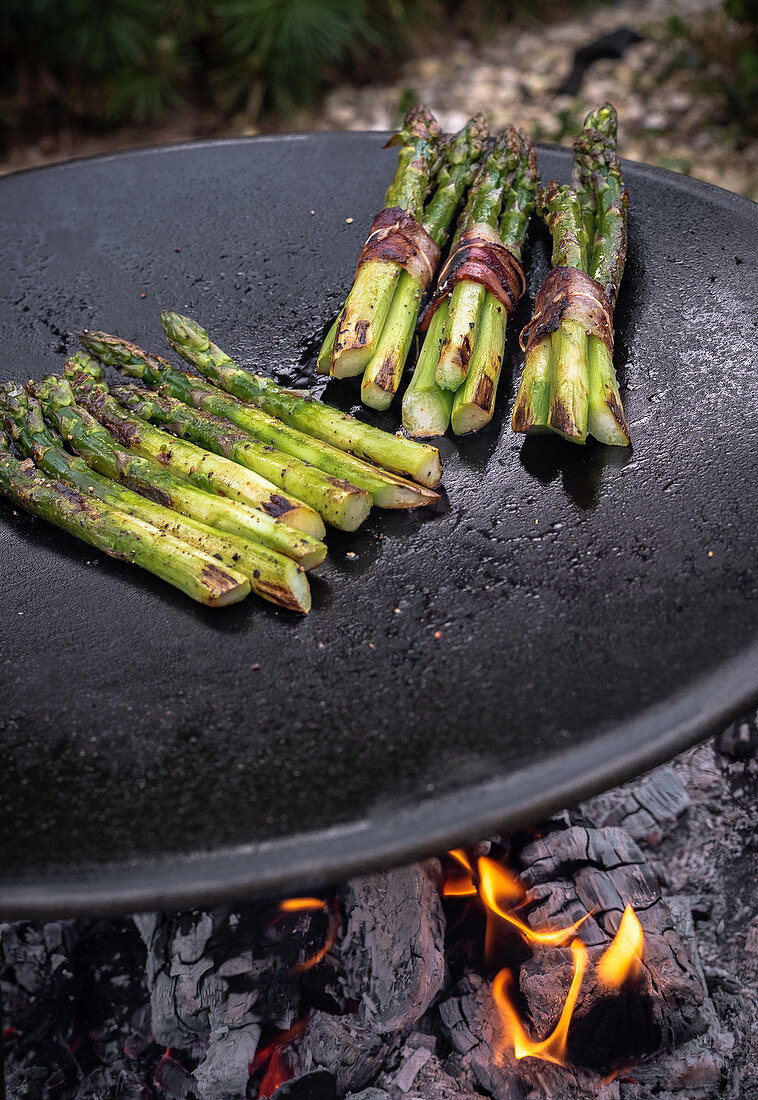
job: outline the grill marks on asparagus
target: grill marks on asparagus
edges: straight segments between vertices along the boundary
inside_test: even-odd
[[[170,345],[208,379],[242,401],[254,405],[293,428],[405,478],[410,478],[424,486],[433,487],[441,481],[442,473],[439,451],[434,447],[376,429],[311,397],[301,397],[279,386],[271,379],[242,369],[224,352],[211,341],[205,329],[188,317],[164,311],[161,320]]]
[[[242,600],[250,592],[250,580],[240,572],[223,567],[210,556],[135,516],[129,515],[84,494],[65,482],[44,476],[29,459],[21,461],[3,450],[0,454],[0,493],[30,513],[44,519],[114,558],[141,566],[207,606],[222,606]]]
[[[584,443],[588,433],[608,445],[628,446],[629,436],[613,364],[612,313],[626,257],[626,213],[628,202],[616,154],[617,118],[614,108],[608,104],[589,114],[574,145],[574,162],[571,186],[549,182],[538,194],[538,210],[553,236],[552,271],[539,294],[530,326],[523,374],[512,417],[514,432],[553,430],[573,442]],[[561,297],[566,290],[568,301]]]
[[[201,377],[174,368],[162,357],[150,355],[135,345],[108,334],[84,331],[78,335],[87,348],[103,362],[114,367],[127,377],[139,379],[151,388],[218,417],[240,429],[263,444],[302,460],[339,479],[344,479],[369,493],[377,507],[396,509],[414,508],[435,502],[439,496],[426,487],[367,462],[284,423],[255,405],[248,404]],[[431,470],[441,469],[437,448],[428,448],[431,458],[423,451],[421,457]],[[387,444],[395,453],[395,448],[409,442],[383,433],[374,433],[386,437]],[[359,423],[353,417],[343,417],[348,428]],[[403,449],[397,460],[403,461],[406,453]]]
[[[324,560],[326,548],[322,542],[236,502],[211,494],[166,470],[156,462],[121,447],[108,430],[77,402],[68,380],[49,375],[43,382],[30,384],[30,392],[39,400],[45,414],[69,445],[99,472],[118,481],[162,504],[227,533],[243,537],[290,557],[304,568],[313,568]]]
[[[532,212],[538,180],[534,150],[527,134],[509,127],[495,139],[470,190],[457,225],[450,256],[443,268],[439,283],[421,326],[430,325],[419,361],[403,400],[403,423],[411,435],[441,434],[451,422],[454,431],[460,435],[483,427],[492,417],[502,363],[507,321],[524,288],[520,261],[525,235]]]
[[[223,532],[162,505],[97,472],[81,458],[66,451],[61,437],[46,425],[39,402],[13,383],[0,385],[0,424],[4,420],[13,442],[24,457],[31,458],[39,469],[53,479],[65,481],[79,491],[138,518],[208,554],[227,568],[242,573],[248,578],[252,591],[277,604],[304,613],[310,609],[310,590],[305,575],[295,562],[252,541]]]

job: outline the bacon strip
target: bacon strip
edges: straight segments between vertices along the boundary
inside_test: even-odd
[[[613,353],[613,310],[603,286],[579,269],[566,267],[555,267],[543,282],[536,299],[532,318],[522,331],[520,337],[521,348],[527,353],[547,335],[557,331],[564,319],[578,321],[588,334],[598,336]]]
[[[381,210],[372,223],[371,232],[359,256],[356,272],[367,262],[376,260],[395,263],[408,272],[420,286],[423,293],[429,287],[440,259],[440,249],[431,237],[409,212],[400,207],[391,207]]]
[[[463,281],[477,282],[486,287],[504,306],[510,318],[525,290],[525,278],[521,264],[511,251],[502,244],[495,229],[483,222],[472,226],[462,234],[457,246],[447,259],[439,278],[435,297],[426,310],[419,326],[420,331],[426,331],[435,311],[457,283]]]

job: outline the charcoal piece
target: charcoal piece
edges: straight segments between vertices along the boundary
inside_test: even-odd
[[[195,1084],[192,1074],[167,1051],[161,1059],[156,1068],[153,1080],[158,1089],[170,1100],[190,1100],[196,1095]]]
[[[351,879],[341,892],[344,915],[343,933],[335,949],[345,995],[357,1004],[357,1021],[383,1034],[410,1028],[422,1016],[442,987],[445,972],[444,949],[445,920],[438,888],[440,869],[436,860]]]
[[[152,1007],[152,1028],[155,1039],[166,1046],[189,1051],[202,1060],[193,1074],[200,1100],[235,1100],[244,1095],[263,1023],[283,1031],[295,1024],[300,1012],[300,967],[321,950],[329,931],[329,914],[321,910],[281,913],[276,906],[260,903],[237,909],[222,907],[208,911],[140,915],[134,918],[148,948],[146,972]]]
[[[641,1085],[649,1088],[656,1096],[665,1091],[686,1093],[687,1100],[709,1100],[715,1096],[728,1095],[724,1083],[725,1068],[729,1057],[734,1051],[735,1037],[721,1022],[710,997],[706,997],[701,1010],[708,1024],[706,1031],[680,1046],[636,1067],[634,1075]],[[682,942],[693,965],[705,985],[705,977],[698,957],[695,928],[692,912],[697,900],[681,896],[666,899],[672,918],[674,930]],[[739,1090],[732,1095],[742,1097]]]
[[[305,1028],[294,1044],[294,1053],[298,1071],[302,1074],[316,1068],[328,1070],[335,1078],[340,1095],[363,1088],[373,1079],[380,1069],[385,1058],[394,1048],[393,1040],[381,1035],[373,1029],[361,1025],[351,1016],[335,1016],[315,1009],[310,1014]]]
[[[617,828],[595,829],[574,825],[553,831],[546,827],[539,838],[525,845],[518,854],[524,883],[537,885],[527,894],[529,926],[541,927],[546,909],[553,918],[556,912],[592,912],[581,933],[589,947],[589,964],[569,1035],[569,1056],[575,1064],[603,1071],[642,1055],[676,1046],[703,1032],[708,1025],[701,1009],[706,996],[704,983],[675,930],[671,912],[661,897],[657,878],[633,839]],[[561,1013],[573,972],[568,948],[536,946],[530,959],[519,968],[519,987],[528,1007],[533,1033],[540,1038],[551,1032]],[[645,934],[644,969],[639,981],[625,984],[619,992],[608,992],[596,982],[595,966],[616,932],[626,903],[632,904]]]
[[[471,975],[462,979],[451,997],[440,1003],[439,1009],[444,1033],[454,1050],[460,1054],[462,1066],[494,1100],[524,1100],[525,1096],[518,1074],[506,1050],[506,1037],[499,1014],[492,996],[490,985],[481,975]]]
[[[212,1028],[204,1059],[193,1072],[199,1096],[205,1100],[239,1100],[239,1096],[244,1096],[252,1062],[260,1039],[261,1029],[258,1023],[250,1023],[241,1026],[229,1027],[221,1023],[215,1023]]]
[[[101,1067],[86,1076],[74,1095],[74,1100],[152,1100],[154,1094],[144,1080],[134,1072],[122,1069],[115,1070],[110,1067]]]
[[[315,1070],[283,1084],[273,1093],[271,1100],[338,1100],[338,1096],[335,1079],[332,1074],[324,1070]]]
[[[390,1100],[388,1093],[384,1090],[376,1087],[371,1087],[358,1093],[351,1093],[346,1096],[345,1100]]]
[[[384,1091],[389,1100],[479,1100],[480,1094],[472,1090],[462,1074],[451,1076],[436,1055],[436,1042],[433,1037],[414,1032],[392,1059],[394,1065],[385,1068],[375,1084]]]
[[[597,797],[585,806],[585,810],[597,826],[619,825],[639,843],[651,846],[657,844],[676,827],[679,820],[691,805],[691,800],[675,771],[670,767],[660,767],[648,775],[639,783],[629,788],[622,788]]]
[[[472,975],[461,980],[452,997],[439,1005],[444,1030],[455,1050],[461,1054],[462,1065],[494,1100],[648,1100],[644,1093],[636,1090],[625,1095],[618,1081],[607,1082],[591,1071],[574,1066],[561,1066],[533,1057],[515,1058],[511,1044],[508,1040],[488,982],[479,975]]]
[[[754,712],[749,715],[731,724],[718,734],[715,742],[717,751],[732,760],[746,760],[758,754],[758,713]]]

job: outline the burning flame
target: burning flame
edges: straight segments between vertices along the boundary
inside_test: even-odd
[[[508,900],[522,901],[526,892],[521,882],[494,861],[486,857],[481,857],[478,862],[480,884],[479,891],[482,900],[489,910],[516,928],[529,943],[563,945],[573,939],[578,928],[589,917],[589,913],[565,928],[551,931],[535,931],[503,907],[502,903]]]
[[[339,933],[340,922],[339,913],[335,905],[321,899],[313,897],[294,897],[280,902],[278,906],[280,913],[295,913],[320,911],[328,911],[329,917],[328,929],[325,941],[321,948],[313,955],[290,970],[290,974],[298,974],[314,968],[325,957],[336,941]]]
[[[627,903],[617,932],[612,942],[602,956],[597,966],[597,976],[602,984],[611,988],[618,988],[629,978],[636,977],[640,972],[642,964],[642,952],[644,940],[644,933],[639,921],[631,905]]]
[[[460,875],[447,877],[442,887],[443,897],[461,897],[474,896],[478,893],[477,888],[473,880],[473,868],[465,852],[461,849],[449,850],[449,855],[454,859],[465,869],[465,873]]]
[[[493,981],[492,994],[504,1028],[504,1038],[496,1052],[496,1061],[501,1064],[509,1041],[517,1059],[532,1056],[560,1065],[565,1065],[568,1032],[588,963],[588,950],[577,935],[578,929],[591,914],[587,913],[567,927],[555,930],[533,929],[515,916],[514,910],[526,900],[526,890],[518,878],[493,859],[483,856],[477,860],[476,871],[465,850],[455,849],[448,853],[464,870],[464,874],[449,876],[443,887],[443,895],[450,897],[479,894],[487,910],[486,957],[495,941],[491,919],[495,916],[517,930],[528,944],[560,946],[570,944],[573,966],[572,981],[559,1019],[551,1034],[542,1040],[532,1040],[522,1024],[513,999],[513,976],[508,968],[501,969]],[[631,905],[627,904],[616,935],[597,965],[598,981],[610,988],[617,988],[630,977],[639,973],[642,963],[644,933]]]
[[[551,1034],[542,1041],[531,1041],[522,1025],[511,998],[513,980],[509,969],[500,970],[493,983],[493,995],[505,1028],[506,1038],[497,1053],[498,1065],[503,1060],[507,1038],[511,1039],[516,1059],[532,1056],[560,1065],[565,1063],[568,1030],[588,962],[588,952],[581,940],[575,939],[571,946],[574,970],[572,981],[560,1018]]]
[[[327,904],[323,899],[308,897],[294,897],[279,902],[279,909],[284,912],[294,912],[312,910],[325,909]]]

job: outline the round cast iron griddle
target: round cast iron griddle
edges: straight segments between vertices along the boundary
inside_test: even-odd
[[[629,260],[617,311],[617,362],[635,450],[514,437],[507,425],[519,363],[516,338],[549,262],[546,233],[534,227],[528,260],[529,292],[512,327],[496,417],[476,438],[443,441],[446,495],[438,507],[412,514],[376,512],[354,537],[329,533],[329,560],[314,583],[314,610],[304,619],[251,599],[226,611],[206,611],[145,573],[130,570],[0,501],[2,612],[0,746],[0,914],[8,916],[127,911],[303,888],[518,825],[647,768],[725,723],[758,694],[758,523],[756,339],[757,210],[745,200],[673,174],[626,164],[631,199]],[[23,379],[59,369],[79,327],[103,328],[163,352],[159,308],[174,308],[198,318],[230,354],[294,384],[311,383],[314,351],[344,296],[358,251],[396,161],[376,134],[331,134],[201,143],[70,163],[0,179],[3,273],[1,377]],[[543,177],[568,178],[570,153],[552,147],[539,154]],[[326,396],[350,408],[358,387],[331,383]],[[396,428],[396,410],[376,422]]]

